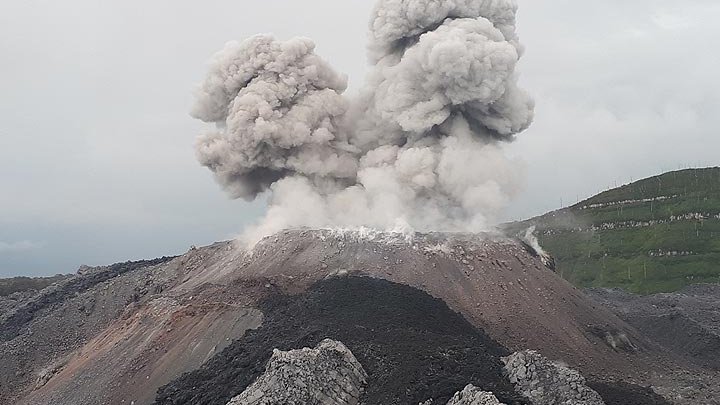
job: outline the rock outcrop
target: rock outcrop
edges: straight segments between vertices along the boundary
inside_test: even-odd
[[[447,405],[504,405],[491,393],[483,391],[472,385],[467,385],[463,391],[456,393],[454,397],[449,401]]]
[[[586,385],[586,380],[580,373],[561,364],[551,361],[534,351],[521,351],[504,358],[505,370],[511,383],[515,384],[517,391],[531,400],[536,405],[605,405],[600,395]]]
[[[446,405],[505,405],[498,400],[492,393],[484,391],[470,384],[463,389],[463,390],[456,393],[449,401]],[[434,405],[434,400],[429,400],[419,405]]]
[[[357,405],[368,375],[355,357],[341,342],[325,339],[313,349],[308,348],[286,351],[274,350],[265,372],[242,393],[231,400],[227,405],[270,405],[274,404],[301,405],[305,404],[320,405]]]

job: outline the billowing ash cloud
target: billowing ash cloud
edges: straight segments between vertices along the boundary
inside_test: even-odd
[[[371,29],[372,41],[370,45],[371,56],[380,59],[385,55],[398,51],[403,51],[417,41],[422,34],[433,30],[448,19],[481,19],[489,21],[494,27],[502,32],[505,41],[510,42],[519,47],[515,30],[517,5],[515,0],[421,0],[414,1],[398,0],[380,0],[375,7],[371,21]]]
[[[200,137],[196,151],[202,164],[211,169],[222,186],[233,196],[251,199],[269,188],[271,195],[267,217],[244,235],[251,243],[268,234],[290,227],[353,227],[453,231],[484,231],[516,191],[521,175],[519,164],[505,158],[500,145],[528,127],[532,121],[534,102],[517,84],[515,69],[522,52],[515,30],[516,2],[509,0],[380,0],[372,14],[369,53],[374,66],[360,94],[351,101],[343,96],[346,80],[313,53],[314,45],[309,39],[299,38],[281,42],[260,34],[241,43],[231,42],[215,57],[205,82],[200,86],[193,116],[217,125],[215,130]]]
[[[280,42],[267,35],[258,35],[241,43],[230,42],[214,57],[209,74],[197,92],[197,101],[191,115],[204,121],[217,123],[217,130],[204,135],[198,140],[197,151],[200,162],[214,172],[218,180],[234,197],[253,198],[278,180],[293,175],[353,179],[357,169],[357,158],[349,153],[353,149],[344,137],[338,135],[337,124],[347,110],[347,103],[341,94],[346,89],[346,78],[336,72],[314,53],[314,44],[310,39],[296,38],[286,42]]]

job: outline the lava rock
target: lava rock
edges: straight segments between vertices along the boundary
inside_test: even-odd
[[[505,364],[505,370],[511,383],[515,384],[517,391],[532,400],[535,405],[606,405],[598,393],[587,386],[585,378],[578,372],[558,363],[551,361],[534,351],[520,351],[502,359]]]
[[[368,374],[366,389],[360,398],[363,405],[417,404],[428,399],[444,404],[469,383],[495,395],[503,402],[510,405],[528,405],[527,399],[518,394],[503,373],[503,364],[500,358],[511,353],[447,306],[444,302],[412,287],[372,278],[349,276],[324,280],[315,284],[306,292],[296,295],[275,294],[269,297],[259,306],[264,315],[262,327],[247,333],[198,369],[161,388],[156,399],[157,405],[223,405],[246,389],[262,374],[274,349],[289,350],[300,347],[312,347],[326,338],[342,341],[362,365]]]
[[[467,385],[464,390],[455,394],[446,405],[504,405],[491,393],[483,391],[472,385]]]
[[[325,339],[314,349],[306,348],[284,352],[275,349],[267,367],[265,373],[241,394],[231,400],[227,405],[269,405],[276,404],[299,405],[357,405],[368,375],[355,357],[341,342]]]

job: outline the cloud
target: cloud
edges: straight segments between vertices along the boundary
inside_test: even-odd
[[[10,243],[0,241],[0,253],[14,253],[35,250],[41,248],[42,244],[25,240],[25,241],[14,242]]]
[[[587,197],[610,187],[678,168],[718,165],[720,116],[715,113],[720,107],[720,82],[715,79],[720,60],[700,39],[719,37],[720,29],[715,22],[720,16],[720,3],[702,0],[679,3],[666,0],[640,0],[636,2],[610,3],[526,2],[521,9],[519,30],[527,49],[523,62],[522,84],[533,93],[538,101],[535,121],[532,127],[510,147],[515,155],[524,159],[528,167],[528,189],[514,201],[508,219],[527,217],[549,211]],[[567,16],[560,24],[549,24],[557,14]],[[673,16],[661,26],[657,16]]]

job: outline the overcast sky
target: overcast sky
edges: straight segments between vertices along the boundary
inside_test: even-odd
[[[282,39],[300,35],[315,39],[317,52],[350,77],[351,88],[357,88],[366,71],[366,24],[373,2],[368,0],[235,0],[122,0],[1,0],[0,5],[0,277],[19,274],[35,275],[74,272],[80,264],[98,265],[127,260],[182,253],[192,246],[230,238],[263,212],[264,204],[228,200],[194,157],[193,142],[203,126],[189,117],[193,85],[203,78],[208,58],[228,40],[242,39],[256,33],[271,32]],[[522,84],[537,100],[536,122],[507,151],[525,162],[527,190],[507,209],[507,219],[524,218],[566,205],[620,183],[682,167],[720,165],[720,83],[719,79],[720,2],[716,0],[609,0],[604,2],[569,0],[520,1],[519,33],[528,50],[520,66]]]

